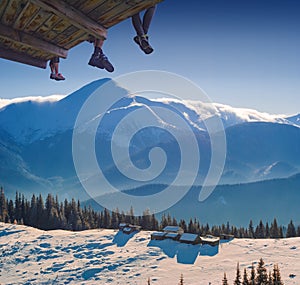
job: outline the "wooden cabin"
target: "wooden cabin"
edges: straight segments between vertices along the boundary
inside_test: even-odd
[[[111,27],[139,12],[156,4],[164,0],[0,0],[0,57],[6,59],[23,63],[42,68],[46,68],[47,61],[54,57],[66,58],[68,54],[68,50],[85,41],[92,41],[96,38],[102,37],[107,38],[107,30]]]
[[[137,232],[141,230],[141,227],[136,225],[132,225],[127,223],[120,223],[119,226],[119,230],[126,234],[130,234],[134,232]]]
[[[164,240],[165,238],[166,233],[164,232],[153,232],[151,235],[151,240]]]
[[[166,226],[163,230],[163,232],[170,233],[176,233],[180,235],[181,235],[185,232],[184,231],[181,227],[177,226]]]
[[[220,239],[223,240],[229,240],[230,241],[234,239],[234,235],[228,234],[220,234]]]
[[[167,239],[171,239],[177,241],[180,239],[181,235],[182,234],[172,232],[168,232],[165,234],[165,238]]]
[[[184,243],[196,245],[196,244],[200,244],[201,242],[200,236],[196,234],[188,233],[183,233],[180,238],[179,241],[179,242]]]

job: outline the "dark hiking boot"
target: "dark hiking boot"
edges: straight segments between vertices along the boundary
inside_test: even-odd
[[[57,80],[55,81],[60,81],[65,80],[65,78],[61,73],[55,74],[56,73],[51,73],[50,75],[50,79]]]
[[[101,55],[100,53],[99,60],[99,61],[104,68],[109,72],[113,72],[114,71],[114,67],[113,66],[106,56],[102,53]]]
[[[92,55],[88,63],[90,65],[94,67],[97,67],[101,69],[104,69],[104,65],[103,65],[101,61],[100,63],[99,56],[100,55],[93,54]]]
[[[144,52],[145,54],[149,54],[153,52],[154,50],[149,43],[147,34],[142,36],[136,36],[135,35],[134,40],[140,47]]]
[[[97,55],[93,54],[91,58],[88,63],[89,65],[100,68],[101,69],[105,69],[109,72],[113,72],[114,71],[114,67],[113,66],[108,59],[103,53],[101,53]]]

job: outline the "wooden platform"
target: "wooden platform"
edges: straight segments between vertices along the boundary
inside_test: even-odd
[[[67,58],[68,50],[84,41],[93,39],[101,36],[106,37],[107,33],[107,29],[130,17],[136,13],[164,0],[59,0],[0,0],[0,57],[11,60],[43,68],[46,68],[47,61],[55,56]]]

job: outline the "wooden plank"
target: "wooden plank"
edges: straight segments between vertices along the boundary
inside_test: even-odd
[[[100,1],[98,0],[92,0],[88,1],[80,1],[80,5],[78,7],[79,10],[86,14],[88,14],[92,11],[98,9],[102,6],[102,8],[105,1],[105,0]]]
[[[8,4],[9,0],[1,0],[0,3],[0,19],[1,21],[4,11],[5,11]]]
[[[0,57],[5,59],[15,61],[26,64],[34,66],[45,69],[47,66],[47,61],[43,59],[37,58],[32,57],[27,54],[14,51],[0,47]]]
[[[32,19],[26,26],[24,30],[25,32],[33,34],[35,33],[37,29],[39,29],[44,22],[48,20],[51,16],[52,14],[47,11],[45,11],[41,9],[40,8],[37,14],[36,12],[36,14]]]
[[[88,15],[90,17],[96,21],[98,22],[99,18],[105,14],[109,13],[110,11],[118,6],[123,4],[127,2],[126,1],[118,0],[107,0],[103,2],[102,5],[98,6],[97,8],[92,10]]]
[[[10,0],[10,2],[6,9],[2,19],[2,23],[6,25],[12,26],[18,18],[26,6],[27,2],[27,0]]]
[[[81,30],[77,30],[77,31],[68,36],[65,37],[60,39],[59,43],[57,44],[65,47],[63,48],[70,49],[78,44],[87,40],[88,40],[88,35],[84,32]]]
[[[82,13],[71,6],[68,6],[68,4],[61,0],[29,0],[34,4],[48,11],[50,11],[62,18],[68,21],[75,26],[81,29],[86,31],[88,34],[92,35],[97,38],[97,37],[102,36],[106,37],[107,33],[106,29],[101,25],[91,19]]]
[[[110,11],[110,13],[104,15],[98,19],[103,25],[107,28],[111,27],[128,18],[133,16],[135,14],[144,10],[151,7],[160,2],[162,2],[162,0],[151,0],[146,1],[132,0],[135,3],[127,1],[127,6],[126,8],[123,4],[122,10],[120,6],[113,11]]]
[[[67,50],[57,46],[53,44],[20,31],[18,31],[14,29],[1,24],[0,25],[0,36],[11,40],[15,42],[18,42],[25,46],[29,47],[33,47],[54,55],[57,56],[65,58],[67,57]]]
[[[37,14],[39,10],[39,7],[36,6],[29,2],[28,1],[28,5],[23,10],[19,18],[15,21],[14,28],[21,30],[25,30],[27,25],[29,25],[35,17]]]

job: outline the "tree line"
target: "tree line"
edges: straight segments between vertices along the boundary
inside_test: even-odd
[[[268,221],[265,225],[261,220],[255,228],[251,220],[248,227],[239,227],[232,226],[228,223],[220,226],[211,226],[208,224],[201,224],[199,220],[191,218],[188,222],[183,219],[177,220],[169,214],[163,214],[160,220],[146,209],[142,216],[135,216],[132,207],[127,213],[121,212],[117,209],[113,211],[105,209],[102,211],[96,211],[90,206],[81,206],[80,200],[71,199],[71,201],[66,199],[62,202],[59,201],[57,196],[50,194],[47,195],[45,201],[41,194],[37,196],[34,193],[29,201],[20,193],[16,192],[15,199],[7,199],[1,186],[0,193],[0,221],[8,223],[15,223],[22,224],[45,230],[58,229],[72,230],[76,231],[90,229],[100,228],[117,229],[120,223],[127,223],[141,226],[143,230],[160,230],[169,225],[178,225],[186,232],[198,234],[203,236],[209,234],[217,236],[224,234],[231,235],[237,238],[274,238],[293,237],[300,236],[300,225],[296,228],[291,220],[286,229],[278,225],[276,218],[269,226]]]

